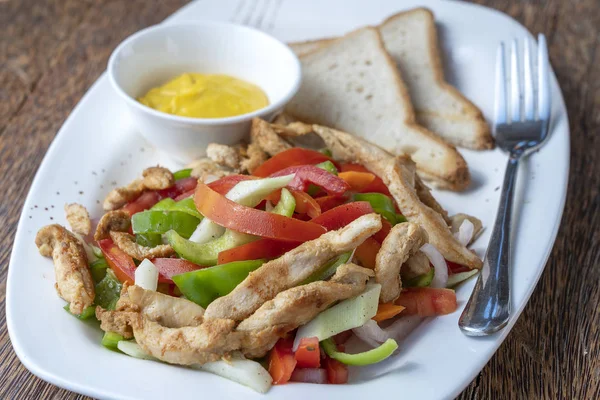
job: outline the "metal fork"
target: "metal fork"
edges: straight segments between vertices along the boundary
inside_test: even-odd
[[[497,146],[509,154],[497,216],[482,268],[470,299],[465,308],[459,321],[459,327],[468,336],[482,336],[494,333],[506,326],[510,318],[511,312],[510,279],[511,252],[510,237],[513,202],[517,172],[520,160],[540,147],[547,137],[550,119],[549,61],[546,40],[544,34],[538,34],[537,69],[532,66],[533,60],[529,37],[523,40],[523,69],[524,85],[521,84],[519,69],[520,58],[516,39],[512,41],[510,52],[510,75],[505,74],[505,54],[504,43],[501,43],[497,53],[495,99],[495,130]],[[507,106],[507,88],[510,84],[510,106]]]

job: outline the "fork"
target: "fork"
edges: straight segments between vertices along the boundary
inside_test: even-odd
[[[520,59],[517,39],[513,40],[510,51],[510,77],[505,72],[505,54],[504,43],[500,44],[497,53],[495,95],[495,130],[497,146],[509,154],[501,195],[498,212],[482,268],[472,294],[459,320],[459,327],[467,336],[486,336],[498,331],[508,324],[511,314],[510,277],[511,255],[510,235],[511,231],[511,220],[517,171],[521,159],[541,147],[548,135],[550,116],[549,62],[546,37],[539,33],[537,51],[537,69],[532,66],[533,60],[529,37],[523,40],[523,65],[524,91],[519,72]],[[510,106],[507,108],[508,88],[510,85]]]

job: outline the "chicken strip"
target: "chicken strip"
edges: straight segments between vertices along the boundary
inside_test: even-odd
[[[186,166],[192,169],[191,176],[197,178],[205,183],[209,183],[213,181],[233,173],[232,171],[227,170],[210,159],[208,158],[205,158],[194,161]]]
[[[242,171],[246,171],[250,174],[252,174],[256,168],[257,168],[266,161],[268,157],[266,153],[255,143],[251,143],[245,150],[245,154],[242,154],[242,159],[240,165]]]
[[[416,180],[414,170],[414,164],[408,156],[395,157],[386,151],[375,145],[344,132],[313,124],[313,130],[324,140],[336,159],[343,161],[360,163],[377,175],[381,177],[396,201],[401,212],[409,221],[417,224],[427,231],[430,243],[438,249],[447,260],[472,268],[482,268],[482,260],[459,243],[453,236],[443,217],[437,212],[422,202],[419,198],[414,187]]]
[[[252,143],[257,145],[265,152],[272,156],[289,149],[293,146],[287,142],[278,135],[273,129],[269,123],[259,118],[252,118],[251,132],[250,134]]]
[[[368,214],[357,219],[342,229],[326,233],[314,240],[306,242],[277,259],[268,262],[252,273],[229,294],[214,301],[206,308],[205,319],[229,318],[238,321],[245,319],[260,307],[264,302],[272,299],[280,292],[295,286],[302,282],[329,260],[345,252],[351,251],[361,244],[369,237],[381,229],[381,217],[377,214]]]
[[[236,172],[240,172],[240,164],[241,162],[239,150],[233,147],[221,144],[215,143],[211,143],[207,146],[206,151],[207,157],[217,164],[231,169]]]
[[[106,310],[97,305],[95,313],[96,317],[100,322],[100,328],[105,332],[113,332],[122,336],[126,339],[131,339],[133,336],[132,321],[136,320],[140,318],[140,313],[133,311],[129,311],[117,310],[119,311]]]
[[[94,284],[88,264],[86,253],[81,243],[75,236],[62,226],[56,224],[43,227],[38,231],[35,241],[41,255],[47,257],[52,257],[54,262],[56,282],[56,289],[60,297],[69,303],[71,313],[78,315],[87,307],[93,304],[95,296]]]
[[[159,166],[147,168],[143,172],[143,178],[135,180],[126,186],[114,189],[108,194],[103,203],[103,208],[108,211],[118,209],[141,195],[145,190],[161,190],[173,186],[175,181],[172,173],[168,169]]]
[[[344,264],[338,268],[334,276],[328,281],[319,281],[286,290],[280,293],[273,299],[266,302],[253,314],[238,325],[237,331],[246,333],[242,338],[242,350],[245,356],[253,358],[264,356],[275,344],[281,337],[300,326],[306,324],[318,314],[336,302],[358,295],[364,291],[367,282],[373,275],[373,271],[353,264]]]
[[[376,258],[375,275],[376,281],[382,285],[380,296],[380,303],[386,303],[395,300],[400,294],[401,289],[400,270],[402,265],[407,261],[409,257],[417,252],[423,244],[427,243],[428,236],[426,231],[414,223],[406,222],[394,226],[383,242]]]
[[[447,212],[437,201],[433,196],[430,189],[420,178],[416,173],[416,169],[415,167],[414,180],[414,185],[415,191],[419,199],[422,203],[430,208],[440,214],[446,223],[446,224],[450,225],[450,219]]]
[[[400,275],[402,280],[410,279],[426,274],[430,271],[431,267],[429,259],[422,251],[418,251],[409,257],[400,270],[401,271]]]
[[[100,240],[109,238],[111,232],[128,232],[131,227],[131,219],[129,214],[123,210],[117,210],[115,211],[110,211],[103,215],[99,222],[94,235],[94,240],[98,241]]]
[[[66,218],[71,228],[72,232],[85,236],[89,235],[91,231],[91,220],[87,209],[83,206],[77,203],[73,203],[69,204],[65,204],[64,209],[66,214]]]
[[[110,236],[118,248],[131,257],[137,260],[140,260],[156,258],[162,258],[169,257],[175,254],[174,249],[168,244],[164,244],[153,247],[146,247],[139,244],[135,241],[135,237],[127,232],[111,231]]]

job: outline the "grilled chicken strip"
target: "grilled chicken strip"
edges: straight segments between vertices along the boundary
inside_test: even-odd
[[[140,196],[145,190],[161,190],[173,186],[175,181],[172,172],[165,168],[157,166],[148,168],[143,171],[143,178],[135,180],[126,186],[113,189],[106,197],[103,204],[103,208],[108,211],[120,208],[130,201]]]
[[[418,251],[410,256],[405,263],[401,268],[401,279],[411,279],[424,274],[428,273],[432,267],[431,267],[429,259],[422,251]]]
[[[163,244],[152,247],[146,247],[139,244],[135,241],[135,236],[132,235],[126,232],[111,231],[110,236],[113,241],[124,253],[137,260],[169,257],[175,254],[174,249],[168,244]]]
[[[88,264],[86,253],[80,241],[70,232],[62,226],[56,224],[43,227],[38,231],[35,241],[41,255],[53,258],[56,280],[56,289],[60,297],[69,302],[70,312],[79,316],[86,307],[93,305],[95,295],[94,284]]]
[[[362,243],[369,237],[381,229],[381,217],[377,214],[368,214],[359,218],[340,230],[328,232],[314,240],[306,242],[277,259],[268,262],[252,273],[228,295],[215,300],[206,308],[205,319],[230,318],[237,321],[243,320],[259,308],[264,302],[272,299],[282,291],[298,285],[321,267],[327,261],[345,252],[351,251]]]
[[[482,268],[482,261],[454,238],[444,218],[436,211],[421,201],[414,187],[416,185],[414,168],[414,164],[408,156],[395,157],[386,151],[375,145],[344,132],[313,124],[313,130],[323,139],[335,158],[339,160],[351,162],[359,162],[382,179],[395,199],[402,214],[411,222],[418,224],[427,231],[430,243],[436,247],[444,256],[447,260],[476,269]]]
[[[351,263],[340,266],[330,281],[319,281],[286,290],[280,293],[273,299],[266,302],[253,314],[238,325],[237,331],[246,333],[242,338],[241,349],[246,356],[251,358],[264,356],[274,345],[278,339],[299,326],[306,324],[318,314],[336,302],[358,295],[364,291],[367,281],[374,275],[372,270]]]
[[[91,220],[88,212],[86,208],[80,204],[76,203],[72,203],[70,204],[65,204],[64,208],[66,216],[67,221],[71,228],[72,232],[76,233],[80,235],[84,236],[88,235],[91,231]]]
[[[273,156],[281,152],[292,148],[292,145],[287,142],[278,135],[273,129],[269,123],[259,118],[253,118],[251,129],[251,141],[271,156]]]
[[[129,214],[123,210],[116,210],[108,212],[102,216],[96,228],[94,235],[94,240],[98,241],[100,240],[109,238],[112,231],[121,232],[128,232],[131,227],[131,219]]]
[[[400,294],[401,288],[400,271],[401,267],[408,259],[412,255],[418,252],[421,246],[427,242],[428,236],[426,231],[414,223],[407,222],[395,225],[383,242],[380,250],[377,254],[375,272],[376,281],[382,285],[380,296],[380,302],[383,303],[394,301]]]

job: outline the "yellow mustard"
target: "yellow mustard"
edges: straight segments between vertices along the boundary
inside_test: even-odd
[[[264,107],[269,104],[266,94],[257,86],[248,82],[227,75],[217,74],[185,73],[160,86],[152,89],[143,96],[139,97],[138,101],[147,106],[166,113],[187,117],[204,118],[219,118],[235,116],[248,113]]]

